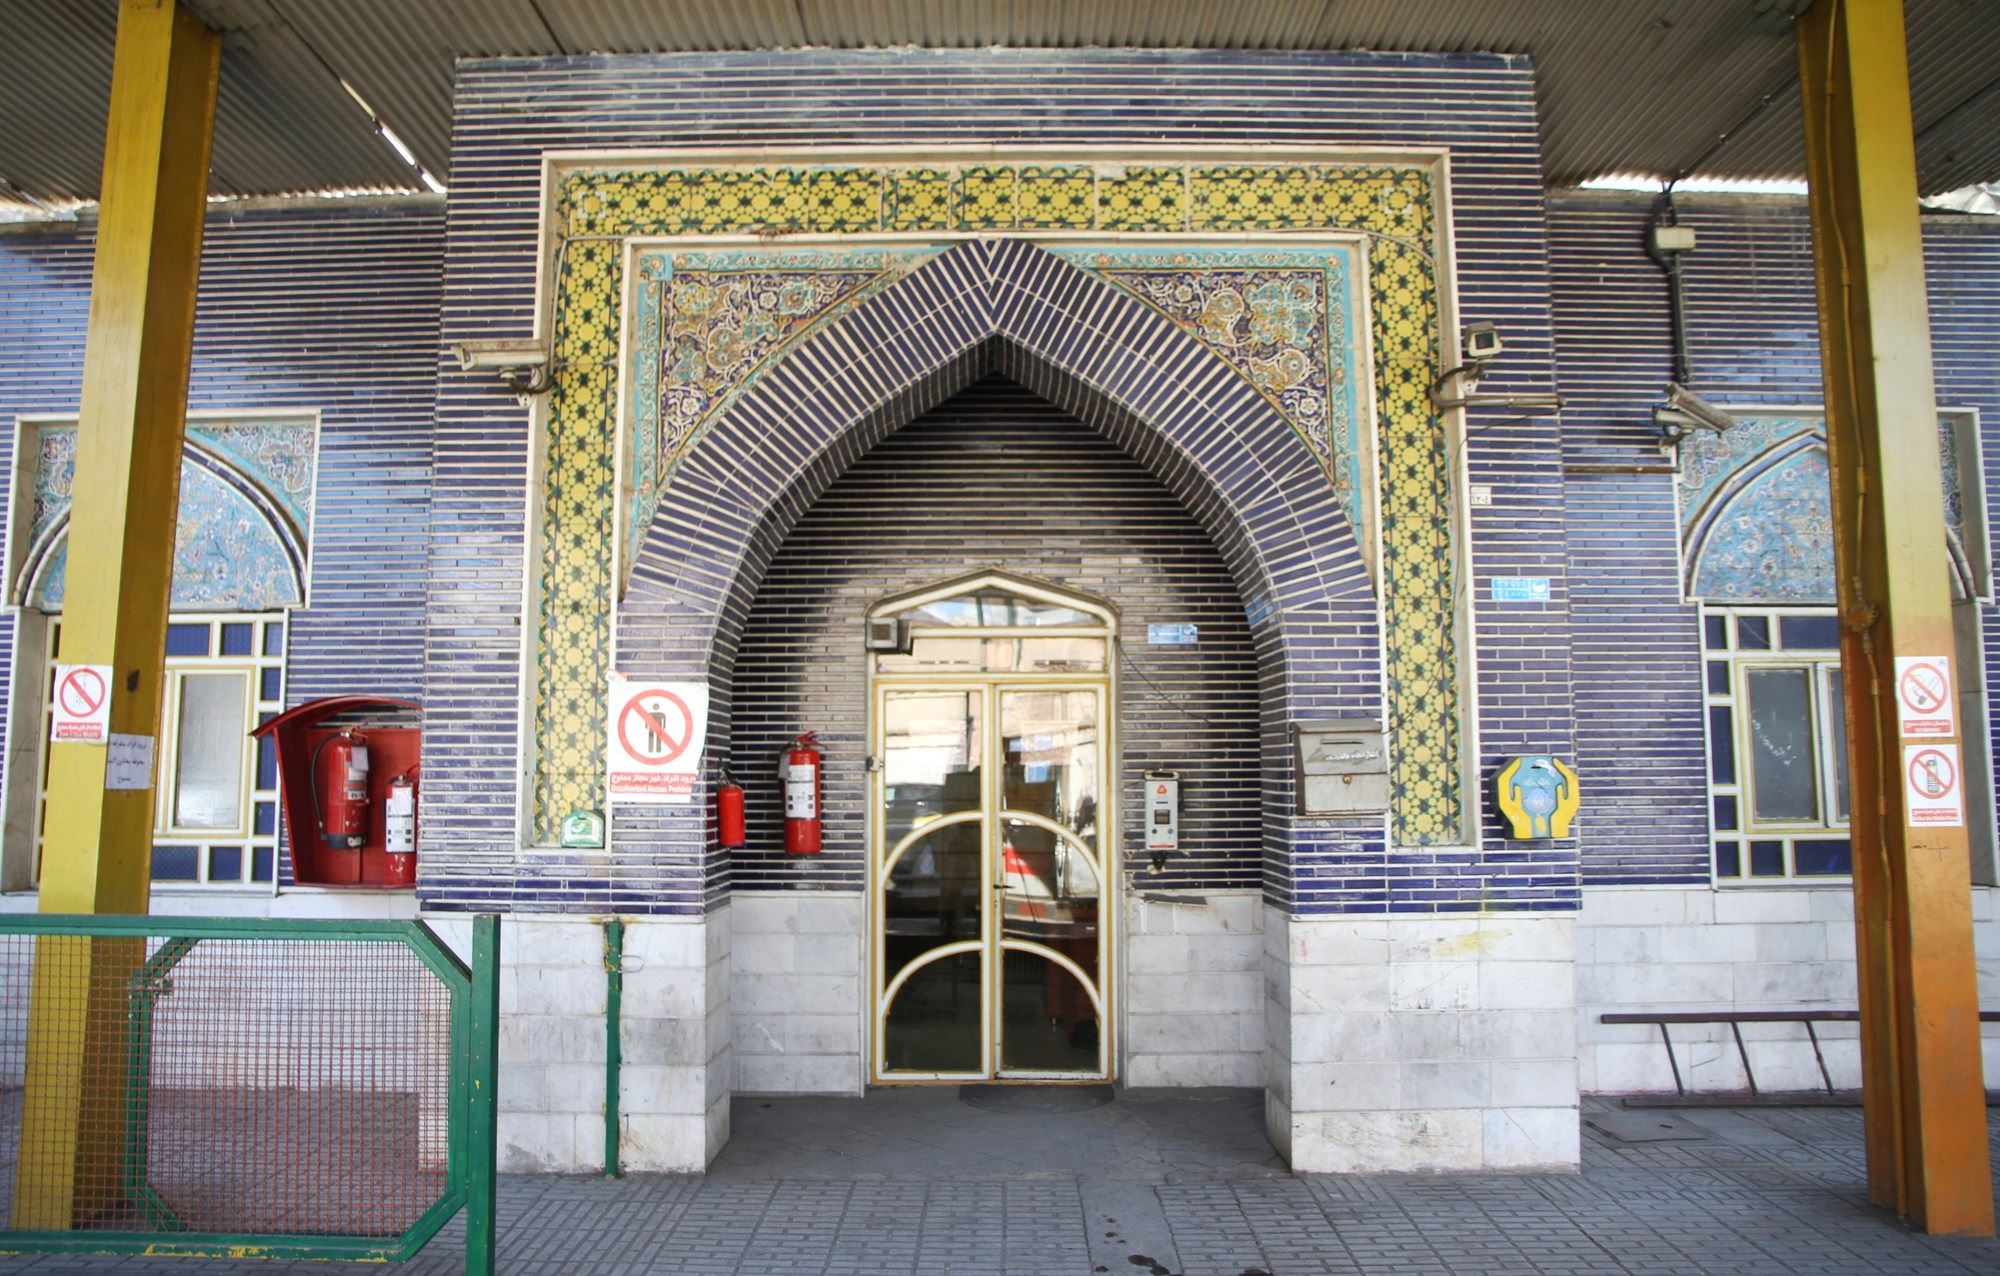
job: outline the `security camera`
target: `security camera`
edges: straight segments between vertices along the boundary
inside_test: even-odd
[[[453,343],[453,349],[464,371],[491,371],[499,381],[526,403],[529,397],[545,392],[553,384],[548,347],[543,342],[532,340],[475,340]]]
[[[1468,363],[1483,364],[1497,357],[1505,347],[1496,324],[1488,322],[1477,322],[1466,325],[1462,333],[1462,343],[1463,357]]]
[[[1700,424],[1694,418],[1662,405],[1656,405],[1651,410],[1652,423],[1660,436],[1660,444],[1663,451],[1683,441]]]
[[[1737,426],[1738,420],[1677,382],[1669,382],[1666,409],[1686,422],[1721,434]],[[1660,414],[1656,409],[1656,422]]]
[[[453,349],[464,371],[522,371],[541,367],[548,362],[548,349],[544,343],[534,340],[473,340],[454,343]]]

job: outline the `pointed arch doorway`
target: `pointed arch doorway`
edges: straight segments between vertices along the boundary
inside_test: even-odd
[[[1116,879],[1105,854],[1115,822],[1115,613],[1101,601],[1008,573],[991,570],[883,600],[869,614],[872,770],[869,843],[871,1082],[1106,1081],[1113,1063],[1112,962]]]

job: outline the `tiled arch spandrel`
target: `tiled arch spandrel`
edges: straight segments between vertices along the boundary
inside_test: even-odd
[[[729,677],[744,618],[770,559],[797,518],[857,456],[917,413],[988,371],[1005,371],[1081,416],[1144,460],[1209,528],[1246,599],[1262,600],[1264,717],[1275,722],[1304,713],[1379,713],[1375,600],[1351,528],[1319,467],[1270,406],[1193,339],[1127,294],[1032,245],[1009,240],[960,243],[803,342],[713,425],[685,458],[641,542],[621,617],[618,667],[640,677],[707,678],[716,692],[709,736],[718,747],[730,739]],[[700,828],[639,813],[616,822],[621,847],[700,861]],[[1218,448],[1230,455],[1258,451],[1258,463],[1234,468],[1203,463]],[[1268,809],[1272,838],[1289,843],[1290,810]],[[1301,676],[1315,662],[1364,672],[1351,678]]]

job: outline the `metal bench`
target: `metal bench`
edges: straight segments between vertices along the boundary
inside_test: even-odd
[[[1632,1095],[1623,1100],[1629,1106],[1665,1106],[1727,1102],[1734,1104],[1851,1104],[1858,1101],[1858,1091],[1838,1092],[1831,1079],[1814,1025],[1820,1023],[1860,1021],[1858,1010],[1817,1009],[1809,1010],[1650,1012],[1617,1012],[1600,1014],[1601,1024],[1657,1024],[1676,1085],[1676,1095]],[[1763,1092],[1758,1086],[1740,1027],[1747,1023],[1798,1023],[1804,1026],[1824,1083],[1824,1091]],[[1730,1028],[1748,1084],[1748,1093],[1736,1092],[1697,1093],[1688,1091],[1668,1029],[1672,1024],[1727,1024]],[[1981,1022],[2000,1022],[2000,1011],[1981,1011]]]

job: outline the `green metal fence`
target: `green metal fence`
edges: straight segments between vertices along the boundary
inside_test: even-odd
[[[7,1209],[0,1250],[400,1261],[416,1255],[461,1208],[466,1216],[468,1274],[493,1272],[499,929],[497,917],[473,918],[469,968],[422,922],[25,915],[0,918],[0,1203]]]

